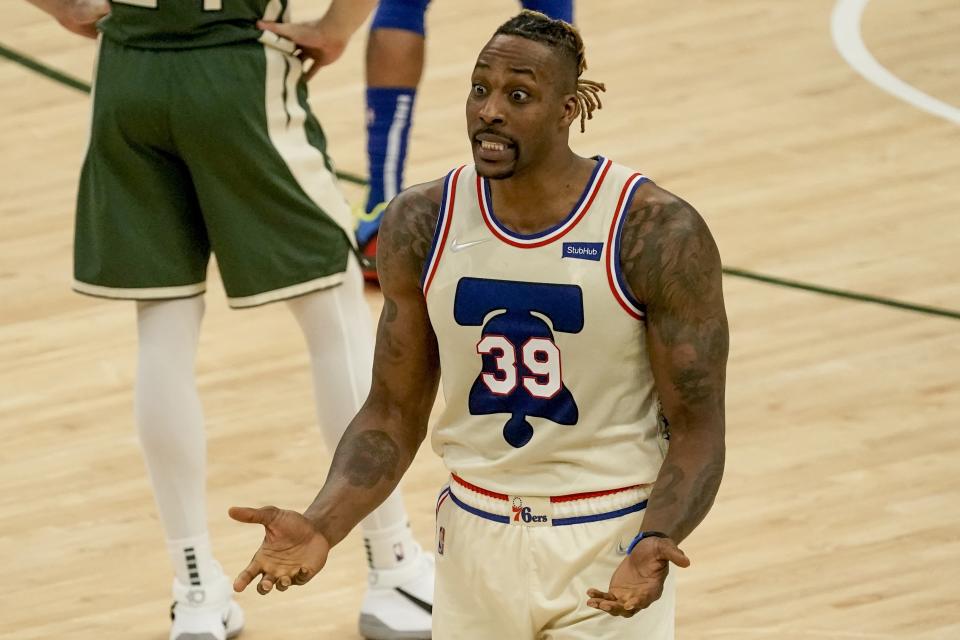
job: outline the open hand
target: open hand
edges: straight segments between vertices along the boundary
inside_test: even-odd
[[[284,591],[292,585],[303,585],[319,572],[325,564],[331,545],[304,516],[294,511],[268,506],[257,509],[245,507],[230,507],[229,516],[236,521],[264,525],[266,536],[246,569],[238,575],[233,585],[234,591],[241,592],[258,576],[262,576],[257,585],[257,592],[265,596],[275,585],[279,591]]]
[[[691,562],[672,540],[665,538],[651,537],[643,539],[621,563],[613,574],[608,590],[588,589],[587,605],[615,616],[631,617],[641,610],[649,606],[661,596],[671,562],[680,567],[687,567]]]
[[[260,21],[256,24],[259,29],[271,32],[295,43],[299,48],[298,57],[305,62],[311,61],[310,67],[305,67],[304,73],[305,79],[310,80],[321,67],[331,64],[339,58],[345,49],[350,37],[350,33],[341,33],[339,29],[332,27],[322,18],[316,21],[295,23],[287,23]]]

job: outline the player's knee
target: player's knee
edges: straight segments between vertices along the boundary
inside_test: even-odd
[[[382,0],[379,4],[370,27],[371,32],[380,29],[399,29],[413,32],[423,36],[425,32],[425,14],[430,0]]]

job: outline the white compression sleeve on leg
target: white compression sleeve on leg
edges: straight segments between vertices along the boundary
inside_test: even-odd
[[[315,396],[321,429],[331,456],[349,423],[365,401],[370,388],[374,343],[370,311],[363,294],[363,280],[355,261],[351,259],[342,285],[290,300],[288,304],[302,329],[308,345],[313,373]],[[387,569],[418,556],[419,550],[409,531],[406,513],[399,488],[362,522],[371,569]]]
[[[212,557],[207,531],[206,508],[206,443],[202,410],[195,380],[195,360],[204,306],[203,297],[137,303],[139,354],[135,393],[135,417],[140,441],[167,541],[168,549],[178,581],[186,585],[194,585],[219,575],[221,570]]]

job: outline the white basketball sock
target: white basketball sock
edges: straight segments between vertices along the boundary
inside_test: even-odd
[[[193,537],[171,540],[167,540],[167,548],[177,579],[183,587],[192,588],[212,585],[218,578],[224,575],[221,566],[214,560],[208,534]]]
[[[312,365],[315,396],[321,430],[331,455],[349,423],[359,410],[370,389],[373,357],[373,330],[369,309],[364,298],[362,277],[355,261],[351,259],[343,285],[290,300],[288,304],[305,335]],[[368,561],[372,569],[390,569],[416,557],[419,549],[410,532],[406,514],[399,488],[361,523],[368,548]]]
[[[387,569],[395,569],[415,561],[422,551],[420,547],[413,538],[408,522],[401,520],[388,527],[374,528],[365,520],[363,524],[364,543],[369,567],[376,570]],[[402,507],[399,492],[394,493]]]
[[[206,500],[206,443],[202,410],[195,380],[195,359],[204,307],[203,297],[137,303],[139,354],[135,393],[135,414],[139,437],[176,576],[182,584],[195,586],[222,573],[212,556],[207,531]]]

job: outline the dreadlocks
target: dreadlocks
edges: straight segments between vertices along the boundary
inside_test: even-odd
[[[604,84],[579,77],[587,68],[584,43],[577,29],[562,20],[554,20],[542,13],[525,9],[499,27],[494,35],[512,35],[543,43],[565,55],[576,67],[576,87],[577,109],[580,118],[581,132],[585,132],[585,121],[593,117],[593,111],[603,108],[598,94],[606,89]]]

